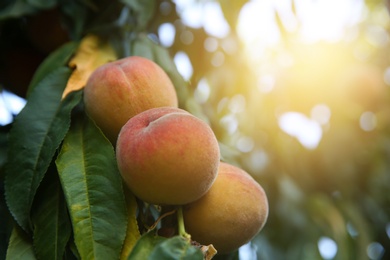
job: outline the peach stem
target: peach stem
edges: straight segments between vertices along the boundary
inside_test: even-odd
[[[178,229],[179,235],[189,240],[191,239],[190,233],[189,235],[185,230],[184,219],[183,215],[183,211],[182,206],[180,206],[177,211],[178,227]]]

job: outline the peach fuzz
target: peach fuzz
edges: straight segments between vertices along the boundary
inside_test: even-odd
[[[191,236],[192,239],[204,245],[213,244],[217,251],[222,254],[231,252],[248,242],[257,234],[258,234],[265,224],[268,216],[268,202],[266,194],[260,184],[253,179],[248,173],[237,167],[227,163],[221,162],[219,166],[218,176],[209,191],[200,199],[184,207],[183,210],[184,222],[186,230]]]
[[[147,110],[131,118],[124,126],[119,135],[116,147],[116,152],[118,167],[125,182],[135,196],[148,203],[160,205],[180,205],[189,203],[198,199],[207,192],[216,178],[220,157],[219,145],[211,128],[202,120],[179,108],[164,107]]]
[[[101,66],[92,73],[88,80],[84,90],[84,100],[86,111],[89,115],[101,129],[108,139],[114,144],[123,125],[132,117],[139,113],[151,108],[168,106],[177,107],[178,101],[175,89],[170,79],[161,67],[153,61],[142,57],[134,56],[130,56]]]

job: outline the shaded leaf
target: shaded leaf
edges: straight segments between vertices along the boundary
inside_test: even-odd
[[[75,39],[77,40],[81,39],[85,32],[85,28],[91,13],[90,12],[89,1],[83,0],[84,1],[74,0],[67,0],[66,3],[59,6],[60,10],[63,15],[63,21],[71,39]]]
[[[18,259],[29,260],[33,260],[37,259],[34,253],[32,242],[28,237],[21,229],[16,226],[15,226],[13,230],[10,238],[9,245],[7,250],[6,259],[9,260]]]
[[[65,67],[68,62],[71,56],[75,51],[78,44],[75,42],[70,42],[65,44],[58,49],[51,53],[40,65],[34,74],[32,79],[28,88],[27,98],[31,92],[41,80],[42,80],[49,74],[60,67]]]
[[[64,140],[61,151],[56,161],[57,167],[67,203],[73,228],[75,244],[82,259],[115,259],[119,258],[126,233],[127,215],[121,177],[119,173],[113,148],[111,144],[92,121],[87,117],[83,115],[74,119],[70,130]]]
[[[32,221],[34,229],[33,236],[34,240],[33,242],[36,255],[40,259],[63,259],[65,248],[69,240],[71,233],[71,226],[63,193],[60,184],[57,173],[54,168],[53,170],[51,167],[49,171],[38,190],[34,205],[32,212]]]
[[[122,4],[123,3],[130,8],[133,12],[136,19],[136,27],[138,31],[144,31],[146,28],[148,24],[153,17],[155,13],[156,9],[156,0],[121,0]]]
[[[137,242],[134,247],[127,259],[129,260],[148,259],[155,247],[160,243],[166,240],[166,238],[159,236],[156,235],[154,230],[152,230],[142,235],[142,236]]]
[[[0,11],[0,20],[12,18],[16,18],[24,15],[33,13],[37,11],[37,9],[33,6],[27,3],[23,0],[15,0],[17,1],[12,1],[4,6],[3,7]]]
[[[146,34],[140,34],[132,41],[131,46],[131,55],[135,56],[139,56],[152,60],[154,60],[154,56],[152,44],[151,40],[148,38]]]
[[[152,42],[154,57],[155,62],[161,66],[168,75],[174,84],[179,101],[179,107],[186,109],[189,107],[187,103],[191,96],[188,83],[186,82],[179,72],[168,50],[160,45],[156,43]],[[203,116],[199,115],[202,119],[208,121],[203,114]]]
[[[127,207],[127,213],[128,217],[126,237],[122,250],[121,257],[121,259],[127,259],[130,253],[137,241],[140,237],[140,233],[138,229],[138,225],[136,217],[137,206],[137,202],[136,199],[129,189],[125,188],[124,189]]]
[[[70,113],[73,108],[78,102],[80,95],[74,97],[61,102],[62,93],[71,72],[70,68],[62,67],[55,70],[40,82],[31,94],[29,100],[24,108],[16,118],[9,136],[9,145],[8,160],[6,165],[5,188],[6,201],[11,213],[19,225],[26,231],[31,230],[30,213],[31,206],[37,189],[53,157],[55,152],[68,130],[70,123]]]
[[[201,250],[190,244],[190,241],[181,236],[175,236],[164,241],[158,244],[154,249],[150,255],[148,259],[165,260],[177,259],[186,260],[184,259],[193,260],[197,260],[195,259],[203,260],[203,254]]]
[[[54,7],[57,4],[58,0],[27,0],[26,2],[33,6],[38,8],[41,9],[46,9]]]
[[[115,52],[112,48],[107,42],[103,42],[100,38],[94,35],[87,35],[81,42],[76,52],[74,57],[70,60],[69,65],[74,70],[69,80],[63,95],[65,97],[69,92],[77,90],[82,89],[85,85],[90,75],[100,66],[108,62],[113,61],[117,59]]]

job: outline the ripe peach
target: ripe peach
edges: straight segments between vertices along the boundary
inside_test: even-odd
[[[168,106],[177,107],[178,101],[175,89],[170,79],[161,67],[152,61],[143,57],[131,56],[101,66],[92,73],[84,89],[84,100],[86,111],[112,143],[115,143],[120,130],[125,123],[132,117],[139,113],[151,108]]]
[[[206,193],[216,178],[220,157],[218,142],[212,130],[205,122],[182,109],[170,107],[150,109],[139,114],[130,119],[121,129],[116,146],[116,152],[118,167],[125,182],[137,197],[148,203],[162,205],[182,205],[196,200]]]
[[[184,221],[186,231],[190,234],[192,239],[204,245],[213,244],[219,253],[226,253],[231,252],[248,242],[263,228],[268,216],[268,201],[265,193],[262,187],[245,171],[235,166],[222,162],[219,166],[218,176],[209,191],[200,199],[184,207],[183,211]]]

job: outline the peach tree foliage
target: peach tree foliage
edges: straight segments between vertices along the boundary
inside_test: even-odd
[[[156,217],[156,209],[141,207],[131,195],[125,196],[122,180],[119,174],[112,145],[95,124],[85,113],[82,100],[83,90],[73,86],[78,84],[82,86],[83,82],[96,67],[107,60],[96,58],[107,55],[107,51],[99,44],[93,45],[91,54],[80,57],[80,49],[84,40],[91,34],[99,35],[99,39],[115,51],[116,58],[132,55],[143,56],[153,60],[161,66],[172,79],[181,102],[185,102],[188,92],[186,84],[179,74],[167,50],[162,47],[147,34],[146,28],[153,16],[158,1],[142,1],[132,0],[112,2],[72,1],[65,3],[58,1],[9,1],[0,6],[0,19],[4,20],[31,15],[45,9],[56,7],[60,8],[72,39],[48,55],[35,72],[27,90],[27,104],[17,116],[9,129],[1,151],[6,157],[1,166],[1,175],[2,195],[0,203],[2,244],[1,258],[12,259],[123,259],[169,259],[181,257],[187,259],[203,259],[202,252],[180,236],[165,238],[156,234],[156,229],[148,230],[137,225],[137,216]],[[75,57],[80,58],[73,63]]]

